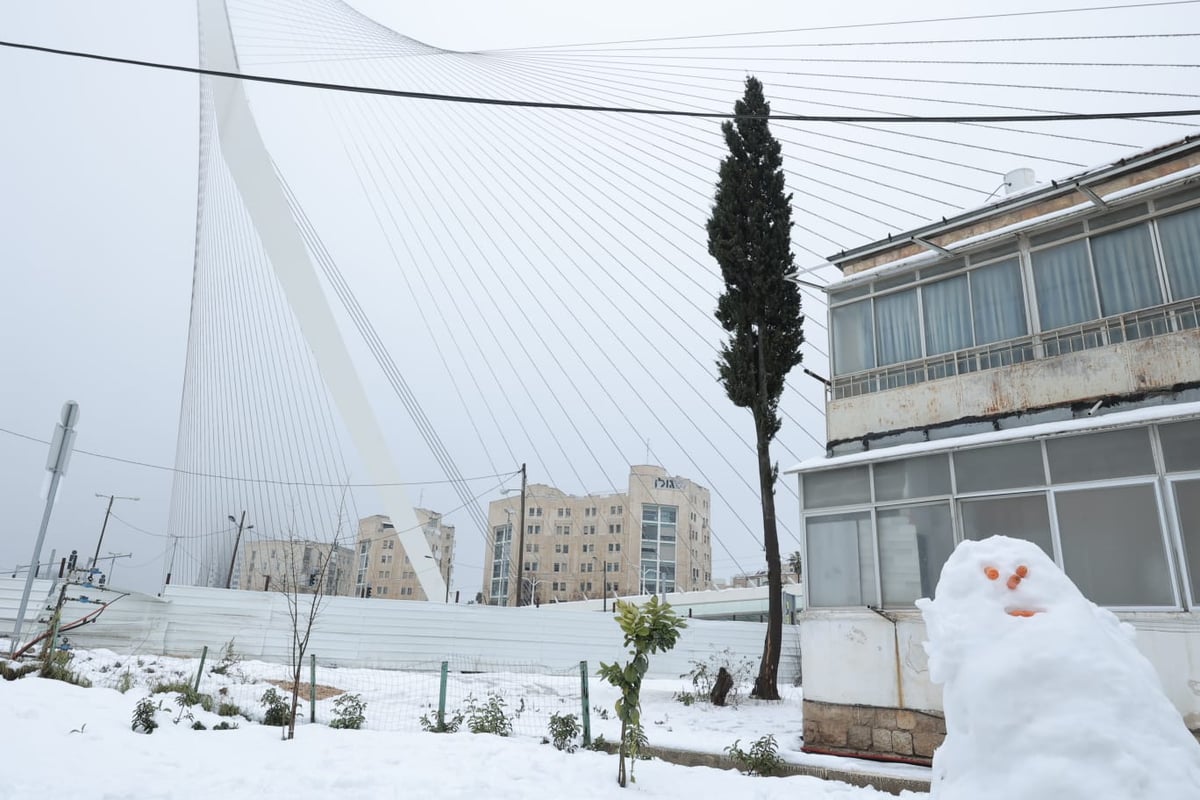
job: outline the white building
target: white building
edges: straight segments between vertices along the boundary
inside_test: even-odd
[[[1023,189],[977,210],[830,258],[845,276],[829,288],[832,374],[826,405],[828,454],[795,467],[801,489],[806,608],[801,615],[806,750],[927,761],[944,735],[940,690],[928,681],[917,597],[932,596],[941,566],[958,541],[1000,534],[1032,540],[1044,549],[1089,598],[1137,626],[1139,647],[1150,658],[1190,729],[1200,725],[1200,588],[1200,141],[1192,137],[1062,180]]]

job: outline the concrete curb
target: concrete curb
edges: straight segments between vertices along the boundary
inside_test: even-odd
[[[783,775],[803,775],[826,780],[839,781],[858,787],[869,787],[896,795],[905,790],[926,793],[930,792],[930,783],[926,780],[868,773],[842,769],[789,763],[782,766]],[[703,766],[735,771],[738,765],[726,755],[647,745],[641,752],[648,756],[683,766]],[[604,748],[607,752],[615,754],[617,749],[615,744],[610,743]]]

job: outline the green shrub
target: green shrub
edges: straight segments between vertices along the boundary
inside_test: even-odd
[[[460,710],[455,710],[450,716],[444,716],[441,724],[438,723],[435,715],[431,718],[430,714],[422,715],[419,721],[423,730],[427,732],[444,733],[454,733],[458,731],[464,720],[464,713]]]
[[[205,730],[207,729],[203,722],[198,720],[193,721],[192,730]]]
[[[740,745],[740,739],[726,749],[727,754],[739,765],[739,770],[748,775],[770,776],[778,774],[784,762],[782,758],[778,755],[776,742],[773,735],[767,735],[752,743],[748,752],[741,750]]]
[[[161,708],[161,701],[157,702],[150,697],[146,697],[138,702],[133,710],[131,729],[135,732],[141,731],[147,734],[152,733],[158,726],[155,716],[156,711]]]
[[[216,713],[222,717],[243,717],[246,715],[239,706],[231,702],[222,702],[217,706]]]
[[[549,723],[549,732],[552,743],[557,750],[573,753],[578,749],[575,740],[582,732],[582,727],[576,715],[568,714],[552,713]]]
[[[506,737],[512,734],[512,720],[505,712],[504,708],[506,704],[503,698],[494,694],[489,694],[486,702],[481,705],[477,703],[473,697],[467,697],[467,722],[469,730],[473,733],[486,733]]]
[[[201,701],[201,694],[195,689],[189,680],[178,680],[160,682],[151,686],[151,694],[176,693],[185,699],[187,705],[198,705]]]
[[[281,694],[274,688],[268,688],[260,699],[260,704],[264,706],[265,711],[263,725],[278,727],[288,725],[290,720],[290,708],[289,698]]]
[[[211,667],[210,673],[223,676],[228,675],[231,668],[235,667],[241,663],[241,656],[234,649],[234,640],[232,639],[225,644],[220,661],[215,665]]]
[[[672,698],[686,706],[692,706],[697,700],[696,694],[689,692],[677,692]]]
[[[343,694],[334,701],[333,719],[330,723],[330,728],[360,730],[365,722],[365,712],[366,704],[358,694]]]
[[[123,694],[127,693],[134,686],[134,679],[131,671],[125,670],[121,674],[116,687],[119,692]]]
[[[212,730],[233,730],[239,727],[237,723],[231,723],[227,721],[223,721],[213,726]]]

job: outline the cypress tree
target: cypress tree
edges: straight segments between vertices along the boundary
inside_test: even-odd
[[[778,471],[770,457],[769,446],[781,427],[778,406],[788,372],[802,360],[803,322],[798,287],[785,278],[794,268],[790,247],[791,195],[786,193],[780,145],[768,130],[769,105],[764,98],[762,83],[752,76],[746,80],[744,97],[735,103],[735,120],[723,123],[722,128],[729,155],[722,161],[711,216],[707,224],[709,253],[720,265],[726,291],[719,297],[716,317],[729,335],[718,358],[719,378],[734,405],[751,410],[754,423],[769,590],[769,616],[763,656],[753,694],[762,699],[779,699],[777,678],[782,636],[782,577],[774,494]]]

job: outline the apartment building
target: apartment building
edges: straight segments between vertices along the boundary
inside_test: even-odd
[[[373,515],[359,520],[353,584],[355,596],[409,600],[428,600],[416,576],[410,556],[404,549],[388,516]],[[441,515],[428,509],[413,508],[430,549],[427,553],[416,554],[416,558],[431,558],[436,561],[447,588],[446,597],[433,598],[441,603],[454,600],[449,587],[453,567],[455,540],[455,528],[442,522]]]
[[[532,484],[526,488],[523,532],[521,528],[521,498],[515,495],[489,503],[488,519],[492,537],[485,552],[483,595],[486,603],[497,605],[522,605],[711,588],[710,491],[689,479],[668,474],[661,466],[631,466],[626,492],[611,494],[569,495],[550,485]]]
[[[292,591],[293,586],[301,594],[315,593],[321,586],[325,595],[350,595],[353,571],[353,549],[313,540],[263,538],[244,543],[233,575],[232,588],[263,591]]]
[[[929,682],[917,598],[932,596],[944,561],[959,541],[1001,534],[1033,541],[1094,601],[1136,626],[1138,645],[1158,670],[1168,694],[1192,730],[1200,730],[1200,612],[1200,141],[1195,136],[1056,181],[1022,187],[988,206],[831,257],[844,277],[828,287],[832,372],[827,393],[827,455],[795,466],[801,494],[806,607],[801,617],[806,750],[927,762],[944,735],[940,688]]]

